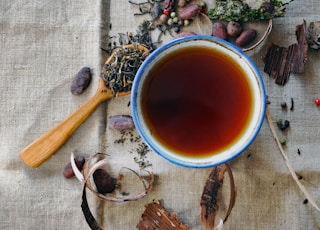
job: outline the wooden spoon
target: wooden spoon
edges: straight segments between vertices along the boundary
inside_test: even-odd
[[[102,102],[111,98],[114,96],[110,88],[105,85],[105,81],[101,76],[100,78],[98,88],[93,96],[87,100],[84,104],[53,128],[49,130],[34,141],[23,150],[20,154],[20,156],[25,163],[30,167],[35,168],[39,166],[43,163],[55,153],[71,136],[76,130]],[[128,45],[123,48],[128,48],[133,49],[137,48],[142,51],[148,52],[148,49],[140,45],[136,46],[132,45]],[[130,94],[130,92],[120,92],[117,97],[126,95]],[[111,62],[114,55],[113,53],[107,60],[106,63],[107,64]]]

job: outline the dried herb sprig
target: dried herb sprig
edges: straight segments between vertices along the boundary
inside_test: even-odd
[[[252,21],[267,20],[276,17],[284,17],[286,8],[284,7],[290,2],[284,3],[282,1],[276,0],[264,1],[259,8],[251,8],[248,3],[238,0],[217,0],[215,7],[209,10],[207,14],[210,19],[215,20],[238,21],[245,21],[243,22]],[[289,2],[294,1],[292,0]]]

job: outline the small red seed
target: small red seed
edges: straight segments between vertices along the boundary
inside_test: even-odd
[[[320,105],[320,98],[318,98],[314,100],[314,102],[316,105]]]

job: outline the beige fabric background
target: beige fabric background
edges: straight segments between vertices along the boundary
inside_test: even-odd
[[[19,152],[36,138],[62,120],[90,97],[96,91],[101,65],[106,57],[100,52],[100,47],[106,45],[109,35],[115,35],[119,32],[135,31],[142,18],[132,16],[138,10],[125,0],[109,1],[70,1],[66,0],[54,1],[40,1],[2,0],[0,4],[0,90],[1,94],[0,103],[0,163],[0,229],[88,229],[81,211],[81,184],[75,179],[67,180],[63,178],[62,171],[70,156],[71,150],[88,156],[94,152],[103,151],[109,153],[110,171],[115,175],[121,166],[128,166],[135,169],[139,168],[133,159],[136,155],[134,150],[139,143],[132,143],[127,140],[124,144],[114,144],[114,140],[119,138],[119,134],[108,127],[107,118],[112,115],[130,114],[129,97],[111,100],[101,105],[54,156],[37,169],[30,169],[19,159]],[[236,204],[224,229],[318,229],[317,225],[320,221],[320,214],[309,204],[302,204],[305,198],[292,179],[275,143],[266,120],[260,133],[254,143],[239,157],[231,162],[237,187],[237,197]],[[287,134],[288,141],[286,152],[296,171],[305,178],[301,181],[320,204],[320,187],[319,124],[320,108],[313,104],[313,99],[320,96],[319,90],[320,82],[319,69],[320,51],[309,51],[305,74],[292,74],[286,86],[282,87],[275,85],[273,80],[263,72],[264,63],[260,60],[265,50],[265,46],[259,52],[250,55],[261,71],[268,95],[271,102],[270,109],[274,119],[281,117],[291,122],[291,127]],[[169,163],[150,152],[146,158],[153,164],[148,169],[153,171],[156,175],[154,191],[140,201],[121,204],[116,204],[99,201],[88,192],[90,205],[95,215],[106,229],[135,229],[145,205],[155,199],[161,199],[168,210],[176,212],[182,221],[190,226],[190,229],[201,229],[199,221],[199,202],[202,190],[210,169],[199,170],[182,168]],[[286,17],[274,19],[274,28],[269,37],[268,44],[272,42],[285,47],[295,42],[295,26],[305,19],[308,23],[319,20],[318,11],[320,4],[318,0],[294,1],[287,8]],[[80,96],[73,96],[69,91],[69,86],[73,76],[82,66],[89,66],[93,72],[93,80],[88,90]],[[290,98],[294,98],[295,110],[284,112],[280,109],[280,102],[287,101],[290,105]],[[301,155],[296,154],[299,147]],[[109,32],[109,23],[113,26]],[[228,188],[222,190],[227,194]],[[139,135],[134,131],[134,137]]]

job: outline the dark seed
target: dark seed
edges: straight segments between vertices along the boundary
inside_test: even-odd
[[[71,162],[69,162],[65,167],[64,171],[63,172],[64,177],[67,178],[71,178],[75,175],[71,165]],[[85,158],[82,156],[79,156],[75,157],[75,163],[78,169],[81,171],[85,163]]]
[[[91,72],[89,67],[83,67],[75,76],[71,84],[70,89],[72,94],[75,95],[79,95],[83,93],[88,87],[91,81]]]
[[[102,169],[97,169],[93,174],[93,178],[98,192],[102,194],[111,193],[115,190],[116,184],[116,179],[112,177],[108,174],[106,170]]]

